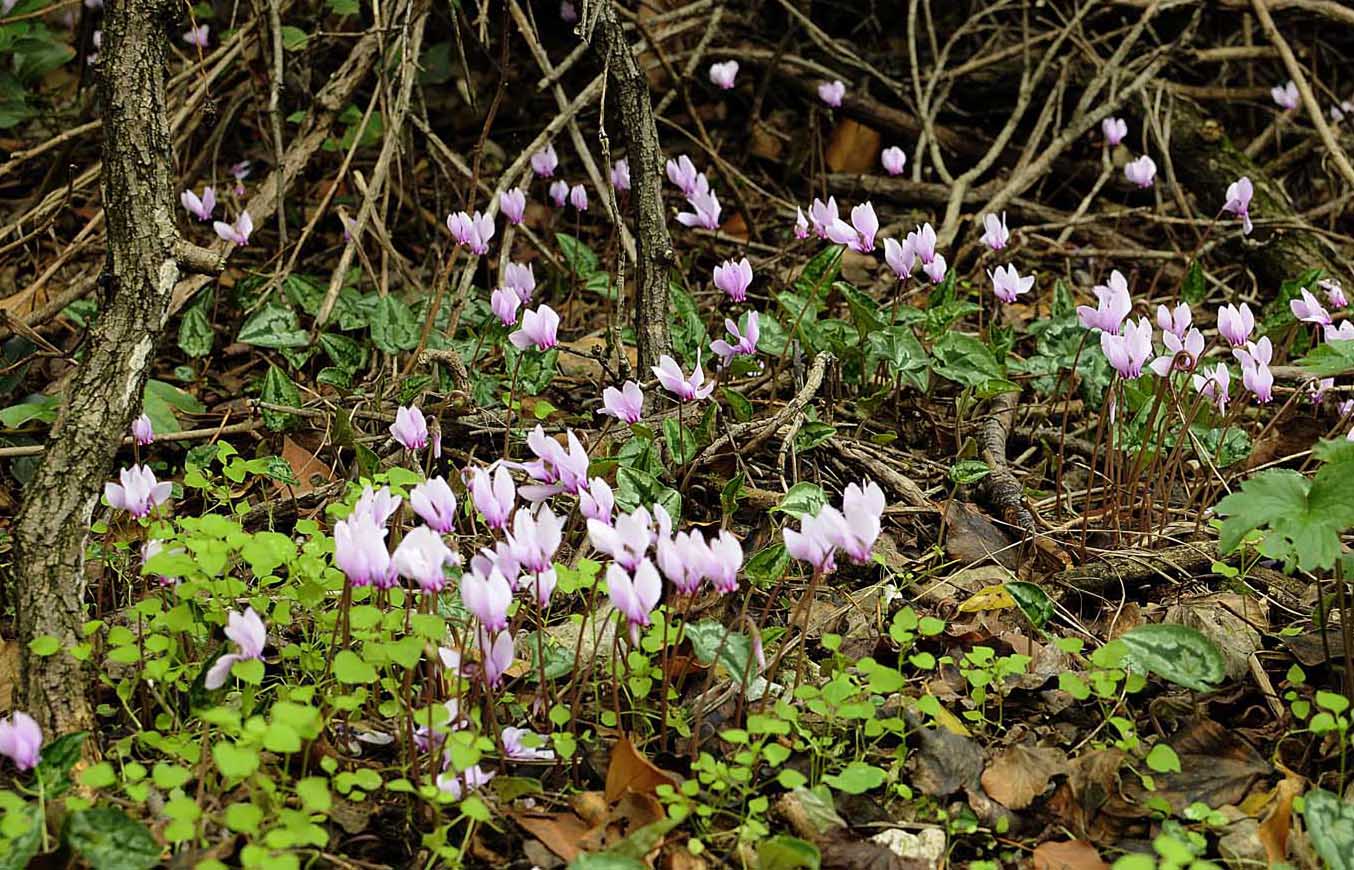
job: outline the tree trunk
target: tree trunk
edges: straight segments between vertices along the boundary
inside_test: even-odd
[[[50,737],[93,726],[86,668],[67,652],[82,640],[85,590],[84,550],[91,518],[121,440],[141,404],[144,385],[157,340],[164,326],[170,295],[181,271],[175,257],[174,170],[165,108],[164,75],[171,4],[166,0],[107,0],[99,86],[104,132],[102,194],[106,216],[108,247],[103,277],[104,305],[90,339],[88,356],[75,375],[50,435],[42,463],[30,483],[15,528],[14,573],[24,706]],[[29,642],[40,636],[56,636],[62,649],[42,658],[29,652]]]
[[[658,363],[660,355],[671,353],[668,295],[669,270],[675,259],[667,226],[662,191],[664,165],[646,77],[636,61],[610,0],[594,0],[598,3],[596,26],[599,48],[606,63],[625,137],[632,174],[638,260],[634,311],[638,358],[641,373]],[[588,21],[588,11],[585,6],[584,19]]]

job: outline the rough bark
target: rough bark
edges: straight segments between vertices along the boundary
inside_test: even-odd
[[[671,353],[668,295],[669,270],[675,260],[662,197],[663,159],[646,78],[635,58],[610,0],[600,0],[593,11],[585,8],[584,21],[589,20],[589,10],[595,15],[595,33],[598,49],[605,60],[627,147],[633,182],[632,200],[635,220],[638,259],[634,311],[638,358],[641,372],[657,364],[661,355]]]
[[[1222,203],[1228,185],[1244,175],[1251,179],[1255,190],[1251,213],[1258,220],[1276,220],[1302,224],[1292,201],[1281,185],[1263,171],[1261,167],[1232,144],[1220,123],[1207,116],[1199,106],[1187,99],[1177,99],[1172,107],[1172,128],[1171,149],[1178,180],[1195,195],[1200,203]],[[1260,243],[1245,246],[1247,260],[1265,285],[1277,288],[1282,282],[1295,278],[1305,269],[1321,268],[1328,274],[1338,274],[1333,254],[1318,234],[1300,229],[1270,230],[1259,225],[1252,239]]]
[[[16,592],[23,704],[49,737],[93,726],[85,666],[65,652],[81,641],[85,593],[84,550],[90,522],[104,481],[109,479],[117,447],[140,406],[149,363],[166,319],[167,304],[181,272],[176,257],[173,164],[165,105],[164,73],[171,5],[167,0],[109,0],[106,9],[99,92],[104,120],[102,195],[106,213],[108,246],[104,275],[105,305],[90,340],[88,356],[75,375],[51,432],[43,461],[28,486],[15,529],[14,587]],[[49,634],[62,644],[58,653],[41,658],[28,652],[31,639]]]

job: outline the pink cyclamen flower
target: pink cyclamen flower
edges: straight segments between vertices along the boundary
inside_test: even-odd
[[[839,530],[838,546],[856,564],[865,564],[870,560],[873,548],[881,529],[882,516],[886,505],[882,489],[873,481],[866,481],[862,484],[849,483],[843,493],[843,505],[841,511],[844,521]]]
[[[548,194],[556,207],[563,207],[568,200],[570,190],[570,186],[567,181],[560,179],[552,183],[548,189]]]
[[[632,644],[638,645],[640,628],[650,626],[652,610],[656,607],[662,591],[661,578],[650,559],[644,558],[637,565],[632,576],[619,564],[614,562],[608,565],[606,575],[608,593],[613,607],[626,619],[630,632]]]
[[[828,239],[828,228],[836,224],[845,223],[840,220],[838,207],[835,201],[835,197],[829,197],[826,203],[817,198],[812,201],[809,214],[814,233],[821,239]]]
[[[248,177],[252,171],[252,162],[247,160],[236,162],[228,168],[236,182],[234,192],[238,196],[243,196],[245,192],[245,188],[243,183],[244,179]]]
[[[180,197],[181,203],[187,212],[199,221],[206,221],[211,219],[217,202],[214,188],[210,186],[205,186],[201,198],[191,190],[184,190]]]
[[[206,48],[209,44],[210,28],[208,24],[204,24],[199,26],[191,28],[181,35],[185,43],[191,46],[202,48]]]
[[[851,214],[851,221],[852,227],[857,235],[849,244],[855,250],[861,253],[871,253],[875,247],[875,238],[880,225],[875,211],[870,201],[853,207]]]
[[[810,563],[817,573],[829,573],[836,569],[835,552],[838,544],[844,537],[845,517],[835,508],[825,505],[816,516],[807,516],[802,519],[799,530],[785,528],[782,534],[786,550],[790,557]]]
[[[1307,385],[1308,397],[1312,404],[1320,404],[1328,392],[1334,385],[1334,377],[1328,377]]]
[[[434,593],[442,591],[447,581],[444,565],[459,563],[459,556],[449,549],[439,534],[426,526],[417,526],[406,534],[397,546],[392,558],[392,564],[399,575],[417,584],[423,591]]]
[[[539,423],[528,437],[527,444],[538,459],[525,463],[506,463],[524,469],[534,480],[544,483],[546,487],[524,486],[520,491],[522,496],[533,502],[542,501],[561,492],[577,493],[587,485],[587,472],[589,461],[586,451],[572,429],[567,431],[568,449],[547,435]]]
[[[740,261],[727,260],[714,268],[713,273],[713,282],[716,287],[726,293],[733,302],[746,302],[748,288],[752,282],[754,275],[750,262],[744,256]]]
[[[634,572],[650,546],[652,531],[652,518],[646,509],[641,506],[630,512],[616,517],[614,524],[608,524],[594,518],[589,518],[587,524],[589,542],[597,550],[608,555],[626,571]]]
[[[685,375],[676,361],[670,356],[665,354],[661,356],[659,365],[650,368],[663,387],[673,394],[681,401],[703,400],[709,397],[715,386],[714,382],[703,385],[705,378],[700,362],[698,349],[696,364],[690,377]]]
[[[1158,305],[1156,313],[1157,326],[1166,333],[1170,333],[1179,338],[1184,338],[1191,326],[1192,318],[1192,310],[1187,302],[1179,302],[1173,310],[1164,305]]]
[[[885,261],[899,280],[906,280],[910,275],[915,265],[916,255],[910,240],[906,239],[900,243],[895,239],[889,238],[884,240]]]
[[[1295,81],[1290,80],[1282,85],[1277,85],[1271,88],[1271,95],[1275,103],[1285,110],[1292,110],[1297,107],[1300,97]]]
[[[1194,374],[1192,380],[1194,388],[1202,396],[1212,401],[1220,413],[1225,413],[1229,398],[1230,375],[1224,363],[1218,362],[1214,370],[1210,373],[1206,371],[1201,374]]]
[[[1163,332],[1162,338],[1167,352],[1152,361],[1150,367],[1157,376],[1166,377],[1172,370],[1189,372],[1195,369],[1202,355],[1205,345],[1204,337],[1198,329],[1190,328],[1183,339],[1172,332]]]
[[[688,203],[694,211],[688,212],[679,212],[676,217],[679,223],[689,227],[699,227],[710,230],[719,230],[719,219],[721,211],[721,206],[715,193],[707,187],[697,192],[688,198]]]
[[[555,347],[558,342],[557,335],[559,316],[550,306],[543,304],[536,309],[527,311],[523,314],[520,328],[509,335],[509,339],[513,346],[521,350],[531,347],[543,352]]]
[[[221,656],[209,670],[204,679],[204,687],[212,691],[223,686],[235,662],[251,660],[261,660],[264,647],[266,643],[266,629],[262,620],[252,607],[247,607],[243,613],[232,612],[228,614],[228,622],[224,632],[227,638],[235,644],[238,651]]]
[[[500,210],[511,225],[520,225],[524,220],[526,205],[526,194],[519,186],[501,192],[499,199]]]
[[[1338,327],[1333,324],[1324,326],[1324,338],[1325,342],[1354,340],[1354,322],[1347,320],[1340,322]]]
[[[756,354],[760,334],[759,327],[759,315],[757,311],[749,311],[745,318],[746,326],[740,331],[738,324],[732,319],[725,319],[726,330],[735,343],[720,339],[713,341],[711,348],[720,359],[722,366],[727,366],[735,356]]]
[[[491,309],[504,326],[514,326],[517,322],[517,314],[522,300],[515,290],[507,287],[502,287],[495,290],[491,295]]]
[[[353,587],[374,585],[378,588],[389,588],[395,584],[396,575],[387,548],[386,540],[387,530],[370,513],[354,511],[349,517],[335,523],[333,531],[335,546],[335,564],[344,574]]]
[[[1153,185],[1157,169],[1155,162],[1150,156],[1144,155],[1126,164],[1124,170],[1125,177],[1140,188],[1146,188]]]
[[[384,526],[398,509],[402,502],[402,498],[393,494],[389,487],[383,486],[377,491],[367,484],[363,490],[354,506],[351,516],[361,513],[369,515],[378,526]]]
[[[981,238],[983,243],[993,251],[1002,250],[1009,244],[1010,235],[1006,221],[1006,215],[1004,211],[999,218],[996,214],[985,214],[984,219],[985,232]]]
[[[1114,146],[1119,145],[1127,135],[1128,131],[1126,121],[1121,118],[1108,117],[1102,120],[1101,128],[1107,145]]]
[[[578,13],[574,3],[569,0],[561,0],[560,9],[560,16],[562,21],[567,24],[575,24],[578,20]]]
[[[131,429],[132,436],[136,444],[143,446],[152,444],[154,440],[154,433],[153,424],[149,416],[143,413],[132,422]]]
[[[486,525],[493,530],[505,529],[516,501],[516,487],[507,468],[501,465],[491,473],[482,468],[471,469],[468,487],[475,507],[483,515]]]
[[[663,574],[673,585],[677,593],[683,595],[694,595],[707,574],[710,557],[708,545],[700,531],[694,529],[671,537],[661,536],[657,542],[656,552],[658,565]]]
[[[153,472],[148,467],[138,464],[120,470],[120,483],[109,482],[105,484],[105,495],[110,505],[116,509],[125,510],[138,519],[148,516],[152,509],[167,500],[172,492],[172,482],[157,482]]]
[[[34,768],[40,759],[43,736],[40,728],[34,719],[22,711],[15,711],[9,718],[0,721],[0,755],[9,758],[19,770],[24,771]],[[8,10],[4,10],[1,14],[7,14]]]
[[[513,598],[513,591],[508,581],[495,567],[486,574],[476,571],[472,564],[472,570],[464,572],[460,579],[459,590],[462,603],[468,612],[477,619],[485,631],[494,632],[503,631],[508,625],[508,610]]]
[[[611,525],[615,504],[613,490],[603,478],[596,477],[591,479],[588,488],[579,491],[579,510],[582,517]]]
[[[531,156],[530,163],[533,172],[540,177],[552,177],[558,165],[558,157],[552,144],[547,144],[544,148]]]
[[[1231,183],[1226,190],[1226,200],[1223,206],[1223,210],[1232,213],[1243,221],[1243,235],[1249,235],[1254,228],[1249,214],[1249,208],[1254,192],[1253,184],[1248,177],[1244,176]]]
[[[665,168],[668,179],[682,191],[683,195],[688,197],[697,192],[699,174],[693,163],[687,155],[680,155],[675,159],[668,159]]]
[[[446,480],[440,476],[435,476],[416,486],[410,493],[410,506],[419,517],[431,528],[438,533],[445,534],[452,532],[454,528],[457,500]]]
[[[539,747],[545,746],[547,738],[531,730],[513,727],[504,727],[501,733],[505,756],[509,759],[517,761],[546,761],[555,759],[555,751]],[[529,739],[533,745],[526,745]]]
[[[736,77],[739,70],[739,63],[735,60],[729,60],[724,62],[712,64],[709,69],[709,78],[712,83],[721,89],[728,90],[734,87]]]
[[[1269,337],[1263,337],[1257,342],[1249,343],[1243,348],[1233,349],[1233,356],[1241,363],[1243,386],[1255,396],[1258,403],[1265,404],[1271,402],[1274,378],[1269,366],[1272,359],[1272,345]]]
[[[576,184],[570,189],[569,198],[570,204],[579,211],[586,211],[588,208],[588,197],[586,189],[580,184]]]
[[[896,146],[892,146],[883,150],[881,154],[881,164],[890,176],[896,176],[903,173],[906,162],[906,153],[900,148]]]
[[[801,208],[797,206],[796,211],[796,220],[793,232],[796,239],[804,239],[809,237],[809,224]]]
[[[429,434],[427,424],[423,414],[416,406],[400,406],[397,411],[396,420],[389,428],[390,435],[407,450],[419,450],[427,446]]]
[[[1004,267],[999,266],[995,271],[990,271],[989,275],[992,281],[994,294],[1002,301],[1009,304],[1016,301],[1019,296],[1029,292],[1035,282],[1034,275],[1022,277],[1011,263]]]
[[[725,529],[709,541],[707,547],[709,556],[707,567],[707,574],[715,591],[722,595],[736,591],[738,587],[737,576],[743,564],[744,554],[741,543],[729,530]]]
[[[241,247],[246,246],[254,228],[253,221],[248,211],[242,211],[233,225],[220,221],[213,222],[213,228],[219,238]]]
[[[620,390],[615,387],[606,387],[602,394],[603,406],[599,413],[613,417],[625,423],[632,424],[639,422],[643,414],[644,396],[638,383],[631,380],[625,382]]]
[[[515,513],[511,531],[508,536],[512,552],[524,571],[538,573],[551,569],[553,558],[562,540],[563,520],[546,505],[540,505],[534,516],[528,508],[519,508]]]
[[[924,264],[923,271],[929,277],[933,284],[939,284],[944,280],[947,269],[947,264],[944,256],[940,254],[936,254],[931,261]]]
[[[501,279],[503,286],[512,289],[518,296],[523,303],[529,303],[533,297],[536,284],[533,267],[530,263],[524,265],[514,262],[510,262],[506,265]]]
[[[1331,278],[1318,280],[1318,286],[1325,290],[1327,296],[1327,300],[1331,307],[1335,309],[1342,309],[1347,307],[1349,303],[1343,291],[1342,284],[1338,279]]]
[[[914,252],[923,265],[928,264],[937,256],[936,252],[937,236],[933,227],[929,222],[921,225],[914,231],[908,233],[906,241],[910,243]]]
[[[1144,365],[1152,353],[1152,341],[1153,329],[1146,317],[1140,317],[1136,323],[1129,322],[1124,325],[1122,334],[1116,335],[1105,332],[1100,333],[1101,348],[1111,365],[1120,376],[1126,379],[1135,379],[1140,376]]]
[[[510,632],[504,631],[492,636],[481,629],[476,634],[481,653],[481,668],[484,681],[491,689],[500,686],[507,671],[512,665],[514,654],[513,638]]]
[[[489,240],[495,235],[495,228],[492,216],[477,211],[472,214],[462,211],[447,216],[446,223],[449,230],[458,245],[465,245],[475,256],[481,256],[487,253]]]
[[[1290,300],[1290,309],[1295,317],[1300,321],[1314,323],[1329,327],[1333,321],[1329,314],[1315,297],[1307,289],[1303,288],[1299,290],[1301,298]]]
[[[627,158],[622,158],[615,161],[610,172],[610,180],[612,185],[615,190],[624,192],[630,190],[632,185],[630,171]]]
[[[1098,300],[1098,307],[1078,306],[1077,310],[1079,321],[1084,328],[1100,330],[1113,335],[1118,333],[1125,317],[1131,312],[1132,302],[1125,277],[1117,269],[1112,271],[1107,285],[1097,285],[1092,289]]]
[[[469,794],[482,788],[496,776],[496,771],[487,771],[479,765],[475,765],[458,774],[453,771],[445,771],[437,776],[436,783],[438,789],[450,796],[452,800],[461,800]],[[567,23],[571,23],[564,10],[573,10],[573,4],[565,0],[561,6],[561,16]],[[577,13],[572,11],[574,21],[577,17]]]
[[[820,83],[817,88],[817,93],[820,99],[827,105],[834,108],[841,106],[846,90],[845,84],[839,80]]]
[[[1247,304],[1243,302],[1238,310],[1235,305],[1229,304],[1219,309],[1217,317],[1217,326],[1219,334],[1233,347],[1240,347],[1248,341],[1255,324],[1255,319]]]

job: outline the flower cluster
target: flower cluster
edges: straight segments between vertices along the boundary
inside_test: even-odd
[[[680,212],[676,219],[685,226],[715,230],[719,229],[720,204],[704,173],[697,171],[690,158],[685,155],[680,155],[674,160],[668,160],[666,164],[666,173],[669,180],[681,190],[692,210],[688,212]]]
[[[841,509],[826,504],[816,515],[802,517],[799,530],[784,528],[783,537],[786,550],[791,557],[809,563],[818,574],[831,573],[836,567],[835,556],[839,550],[858,565],[869,561],[880,530],[885,501],[882,489],[871,480],[862,484],[850,483],[844,492]]]

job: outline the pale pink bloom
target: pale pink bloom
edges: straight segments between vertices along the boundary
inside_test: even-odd
[[[29,715],[21,711],[15,711],[9,718],[0,721],[0,755],[9,758],[20,771],[27,771],[35,767],[40,760],[43,737],[40,727]],[[8,14],[9,8],[0,9],[0,15]]]
[[[539,351],[547,351],[557,345],[557,331],[559,323],[559,316],[550,306],[543,304],[536,309],[526,311],[522,316],[520,328],[509,335],[509,339],[513,346],[521,350],[532,347]]]
[[[204,677],[204,687],[209,690],[214,690],[223,686],[234,664],[241,661],[262,659],[263,650],[266,643],[266,629],[260,617],[250,606],[242,613],[232,612],[228,614],[228,622],[224,632],[227,638],[236,644],[237,652],[220,656]]]
[[[720,339],[713,341],[710,349],[720,358],[722,366],[727,366],[736,355],[755,355],[759,338],[759,314],[755,310],[747,313],[745,330],[740,330],[737,323],[731,319],[725,319],[726,330],[735,343]]]
[[[736,591],[738,586],[737,577],[743,563],[744,555],[741,543],[729,530],[725,529],[708,541],[707,574],[712,586],[717,593],[722,595]]]
[[[710,558],[708,545],[699,530],[694,529],[687,532],[679,533],[672,537],[660,537],[657,543],[656,551],[658,566],[680,595],[693,595],[707,575]]]
[[[353,586],[360,587],[374,585],[379,588],[391,588],[395,583],[396,573],[391,563],[386,541],[387,529],[371,513],[355,510],[345,519],[336,522],[333,529],[335,548],[334,562]]]
[[[1140,188],[1146,188],[1152,186],[1157,170],[1155,162],[1149,155],[1144,155],[1126,164],[1124,171],[1125,177]]]
[[[1117,335],[1102,331],[1100,335],[1101,348],[1111,365],[1122,378],[1135,379],[1140,376],[1144,365],[1152,353],[1152,341],[1153,329],[1146,317],[1140,317],[1136,323],[1129,322],[1124,325],[1122,334]]]
[[[627,159],[623,158],[616,160],[610,171],[610,180],[612,185],[615,190],[624,192],[630,190],[632,185],[630,171]]]
[[[1153,372],[1159,376],[1166,377],[1172,370],[1181,371],[1193,371],[1201,358],[1205,345],[1204,337],[1198,329],[1191,327],[1183,339],[1171,332],[1163,332],[1162,337],[1166,353],[1154,359],[1150,365]]]
[[[488,243],[495,233],[495,228],[492,216],[477,211],[472,214],[462,211],[447,216],[446,223],[457,244],[467,246],[473,255],[480,256],[488,252]]]
[[[191,28],[182,34],[184,42],[189,45],[200,48],[206,48],[209,44],[210,27],[206,24],[198,26]]]
[[[576,184],[570,189],[569,198],[570,204],[579,211],[586,211],[588,208],[588,197],[586,189],[580,184]]]
[[[714,381],[704,385],[705,377],[700,362],[698,349],[696,364],[690,376],[685,375],[676,361],[670,356],[665,354],[661,356],[659,365],[651,367],[653,372],[663,387],[673,394],[681,401],[703,400],[709,397],[715,386]]]
[[[718,87],[725,90],[733,88],[740,64],[735,60],[729,60],[724,62],[712,64],[709,69],[709,80]]]
[[[548,191],[548,195],[556,207],[563,207],[568,200],[570,189],[568,182],[560,178],[549,185]]]
[[[1131,312],[1132,302],[1125,277],[1117,269],[1112,271],[1107,285],[1097,285],[1092,289],[1098,300],[1098,307],[1078,306],[1077,311],[1081,325],[1088,329],[1097,329],[1110,334],[1118,334],[1125,317]]]
[[[883,150],[881,154],[881,162],[887,173],[891,176],[896,176],[903,173],[906,162],[906,153],[900,148],[896,146],[892,146]]]
[[[1019,296],[1029,292],[1036,280],[1033,275],[1022,277],[1011,263],[1004,267],[999,266],[995,271],[989,271],[994,293],[1000,300],[1006,303],[1015,302]]]
[[[126,511],[138,519],[148,516],[152,509],[166,501],[172,493],[172,482],[157,482],[153,472],[148,467],[139,464],[120,470],[120,483],[109,482],[105,484],[104,494],[112,508]]]
[[[1232,213],[1243,221],[1243,235],[1249,235],[1254,228],[1249,214],[1249,209],[1254,193],[1253,185],[1249,177],[1243,176],[1236,181],[1231,183],[1226,190],[1226,200],[1222,210]]]
[[[377,526],[384,526],[398,509],[402,501],[401,497],[393,494],[389,487],[384,486],[376,491],[368,484],[363,489],[350,515],[365,514],[369,515]]]
[[[540,177],[552,177],[558,165],[558,158],[552,143],[549,143],[541,150],[531,156],[530,163],[533,172]]]
[[[1243,386],[1254,395],[1258,403],[1265,404],[1271,402],[1274,377],[1269,367],[1272,357],[1272,345],[1269,337],[1263,337],[1257,342],[1249,343],[1243,348],[1233,349],[1233,356],[1241,363]]]
[[[496,530],[505,528],[516,501],[516,487],[507,468],[500,465],[491,474],[484,469],[476,467],[470,471],[470,478],[467,485],[476,507],[484,517],[486,525],[491,529]]]
[[[841,513],[845,521],[840,527],[838,545],[856,564],[866,564],[870,559],[873,547],[881,530],[882,516],[886,505],[882,489],[874,481],[866,481],[862,484],[849,483],[844,492]]]
[[[996,251],[1004,249],[1009,242],[1010,236],[1006,221],[1006,215],[1004,211],[999,218],[996,214],[985,214],[984,219],[985,232],[980,240],[992,250]]]
[[[668,179],[682,191],[683,195],[689,197],[698,191],[698,181],[700,174],[689,157],[683,154],[674,159],[669,159],[666,163],[666,172]]]
[[[467,611],[478,620],[483,630],[491,632],[501,631],[508,626],[508,612],[513,596],[513,591],[507,579],[494,567],[487,574],[476,571],[472,562],[472,570],[462,573],[459,584],[460,598]]]
[[[512,727],[504,727],[501,733],[505,756],[509,759],[517,761],[545,761],[554,760],[556,756],[553,750],[542,748],[547,742],[547,738],[528,729]],[[528,746],[525,738],[532,738],[532,745]]]
[[[1282,85],[1277,85],[1271,88],[1271,95],[1275,103],[1285,110],[1292,110],[1297,107],[1300,97],[1295,81],[1290,80]]]
[[[1165,332],[1173,334],[1178,338],[1184,338],[1191,326],[1192,320],[1192,310],[1187,302],[1179,302],[1173,310],[1164,305],[1158,305],[1156,316],[1157,326]]]
[[[839,80],[835,80],[831,82],[823,82],[818,85],[817,92],[820,99],[827,105],[834,108],[840,107],[845,94],[846,88],[845,84]]]
[[[447,794],[454,800],[460,800],[468,794],[481,788],[494,778],[497,772],[485,770],[477,764],[460,773],[444,772],[438,775],[436,782],[438,789]],[[565,10],[573,10],[573,4],[566,1],[561,4],[561,17],[567,21]],[[576,21],[576,12],[573,12],[574,17]]]
[[[924,264],[923,271],[929,277],[933,284],[939,284],[944,280],[947,269],[947,264],[944,256],[940,254],[936,254],[930,261]]]
[[[679,212],[676,217],[679,223],[689,227],[699,227],[711,230],[719,230],[719,219],[721,208],[717,197],[713,190],[709,189],[708,185],[689,197],[688,202],[694,211],[688,212]]]
[[[525,193],[519,186],[501,192],[499,200],[500,210],[511,224],[520,225],[524,218],[526,206],[526,198]]]
[[[916,255],[924,265],[929,263],[937,256],[936,252],[937,236],[933,227],[929,222],[921,225],[914,231],[908,233],[907,239]]]
[[[1116,146],[1126,137],[1128,132],[1126,121],[1121,118],[1108,117],[1103,119],[1101,125],[1103,134],[1107,144],[1111,146]]]
[[[1340,281],[1333,278],[1323,279],[1318,281],[1318,286],[1326,291],[1327,299],[1332,308],[1337,309],[1342,309],[1347,307],[1349,303],[1343,291],[1342,285]]]
[[[415,406],[402,406],[397,409],[396,421],[388,428],[391,436],[407,450],[419,450],[427,446],[429,434],[426,420],[420,409]]]
[[[839,543],[847,535],[844,528],[846,521],[842,513],[832,506],[824,506],[816,516],[810,516],[802,518],[799,531],[786,527],[782,532],[785,548],[790,557],[810,563],[817,573],[831,573],[836,567],[834,556]]]
[[[915,265],[916,255],[909,238],[901,243],[894,239],[890,238],[884,240],[885,259],[888,266],[899,280],[906,280],[910,275]]]
[[[451,533],[454,529],[457,500],[446,480],[440,476],[435,476],[416,486],[410,493],[410,506],[419,517],[433,530],[443,534]]]
[[[642,417],[644,401],[644,396],[639,384],[632,380],[624,382],[622,389],[610,386],[603,390],[603,408],[598,413],[611,416],[628,424],[637,423]]]
[[[661,580],[652,562],[645,557],[637,563],[633,577],[619,564],[614,562],[607,566],[606,578],[608,593],[613,606],[626,620],[630,630],[632,644],[637,645],[639,640],[638,628],[651,626],[651,614],[661,595]]]
[[[1238,347],[1246,344],[1255,325],[1255,319],[1247,304],[1243,302],[1239,309],[1234,305],[1229,304],[1220,308],[1217,317],[1217,326],[1219,334],[1233,347]]]
[[[821,239],[828,239],[828,227],[839,223],[843,223],[840,219],[835,197],[829,197],[826,203],[817,198],[812,201],[809,216],[815,234]]]
[[[857,236],[849,243],[853,249],[861,253],[871,253],[875,247],[875,238],[880,226],[878,218],[871,203],[867,202],[853,207],[851,214],[851,225]]]
[[[590,482],[589,487],[578,492],[580,514],[587,519],[592,519],[610,525],[615,504],[613,491],[609,484],[601,477],[593,477]]]
[[[1338,326],[1332,324],[1324,326],[1324,340],[1328,342],[1354,340],[1354,322],[1347,320],[1340,322]]]
[[[438,593],[445,587],[447,579],[444,568],[448,564],[460,563],[460,556],[449,549],[439,534],[426,526],[418,526],[406,533],[396,548],[392,558],[392,564],[400,576],[417,584],[424,592]]]
[[[217,202],[214,188],[206,185],[200,198],[191,190],[186,190],[181,193],[180,199],[185,210],[199,221],[206,221],[211,219]]]
[[[522,302],[521,298],[512,288],[502,287],[493,291],[491,298],[491,309],[503,325],[510,326],[517,324],[518,310]]]
[[[501,280],[504,287],[512,289],[518,296],[523,303],[529,303],[532,298],[536,284],[533,267],[530,263],[524,265],[514,262],[509,262],[506,266]]]
[[[237,246],[246,246],[254,227],[252,218],[247,211],[242,211],[233,225],[218,221],[213,222],[213,229],[220,238]]]
[[[754,276],[750,261],[744,256],[740,261],[727,260],[714,268],[713,275],[713,282],[717,288],[726,293],[733,302],[746,302],[748,288],[752,282]]]
[[[1324,326],[1330,326],[1333,321],[1329,314],[1314,296],[1305,288],[1300,288],[1300,298],[1290,300],[1290,309],[1295,317],[1300,321],[1314,323]]]
[[[131,426],[131,434],[136,444],[143,446],[150,445],[154,440],[154,433],[153,424],[149,416],[143,413],[134,420]]]
[[[1224,413],[1229,399],[1230,375],[1224,363],[1218,362],[1212,373],[1194,374],[1192,379],[1194,388],[1204,397],[1212,401],[1220,413]]]
[[[1308,396],[1310,401],[1314,404],[1318,404],[1322,402],[1326,394],[1334,385],[1334,377],[1327,377],[1308,385]]]
[[[563,521],[546,504],[537,508],[535,515],[527,508],[520,508],[515,512],[512,529],[507,538],[514,556],[524,571],[532,573],[546,572],[552,568],[553,558],[562,541]]]
[[[602,522],[594,518],[589,518],[587,524],[589,542],[596,550],[609,556],[626,571],[635,571],[651,544],[653,522],[649,512],[641,505],[631,512],[619,515],[613,525]]]
[[[809,237],[809,225],[801,208],[797,206],[796,211],[796,220],[794,228],[794,235],[796,239],[804,239]]]

